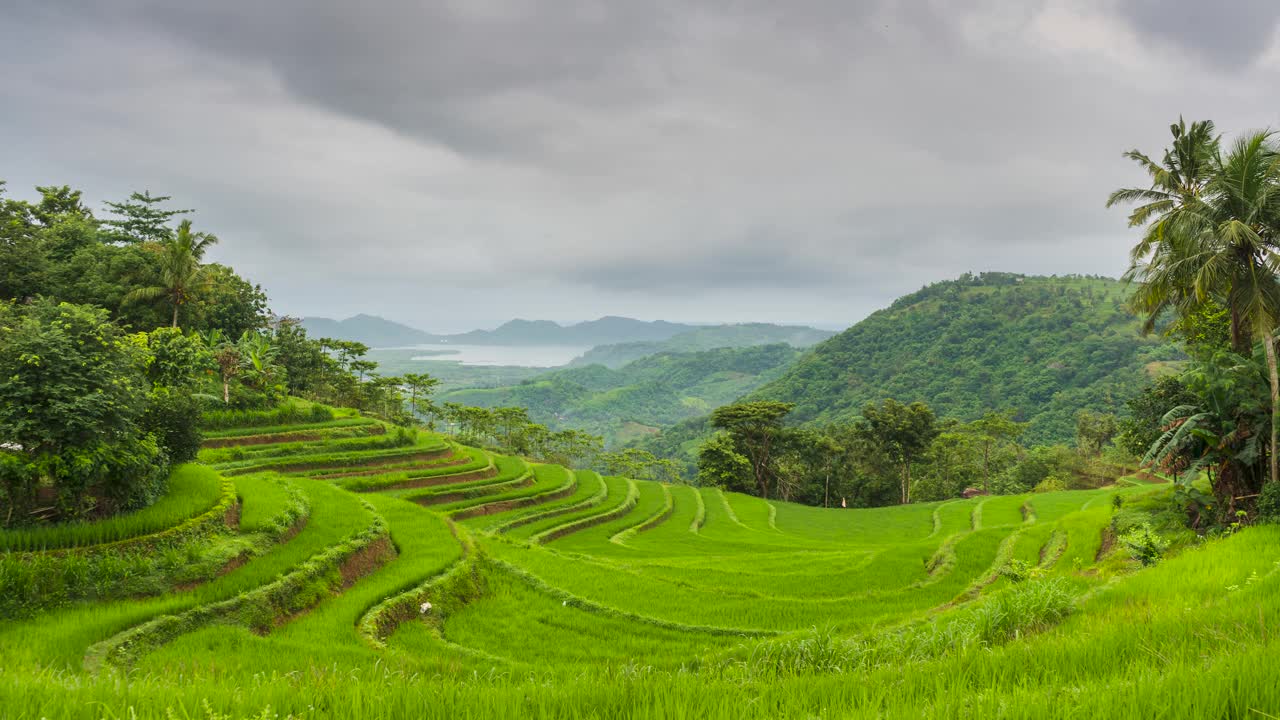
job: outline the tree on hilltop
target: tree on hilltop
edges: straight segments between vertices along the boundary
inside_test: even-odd
[[[172,327],[178,327],[179,309],[189,301],[193,292],[201,285],[205,278],[205,270],[201,262],[207,249],[219,241],[213,234],[192,232],[190,220],[182,220],[174,237],[155,244],[160,266],[160,280],[158,285],[138,288],[127,294],[123,299],[123,303],[163,299],[172,305]]]

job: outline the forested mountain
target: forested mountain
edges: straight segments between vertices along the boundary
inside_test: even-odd
[[[1099,277],[1032,277],[1003,273],[985,273],[934,284],[902,298],[814,348],[777,379],[758,389],[750,397],[795,402],[794,422],[824,422],[853,418],[868,403],[891,397],[903,402],[924,401],[940,415],[971,421],[987,410],[1011,411],[1016,420],[1029,422],[1025,438],[1029,442],[1069,442],[1075,433],[1075,415],[1082,409],[1117,413],[1164,363],[1184,357],[1172,342],[1157,335],[1142,337],[1138,320],[1125,308],[1126,285],[1118,281]]]
[[[528,408],[530,417],[551,427],[574,427],[603,435],[610,444],[657,432],[657,428],[702,415],[776,378],[800,355],[799,351],[782,343],[744,348],[726,348],[684,353],[664,352],[639,359],[617,370],[598,365],[552,371],[518,385],[494,388],[459,390],[442,395],[440,401],[485,407],[519,406]]]
[[[372,347],[390,347],[423,344],[437,341],[438,337],[418,329],[379,317],[365,314],[359,314],[344,320],[336,320],[320,317],[306,317],[301,320],[303,326],[312,337],[326,337],[363,343]]]
[[[667,352],[691,352],[730,347],[744,347],[783,343],[799,348],[809,347],[834,335],[834,332],[802,326],[790,326],[765,323],[744,323],[700,327],[680,333],[662,341],[641,341],[597,346],[570,363],[573,368],[596,364],[619,368],[642,357]]]

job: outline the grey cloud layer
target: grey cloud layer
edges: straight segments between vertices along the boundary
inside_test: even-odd
[[[1139,179],[1118,155],[1134,145],[1156,152],[1175,116],[1212,117],[1228,131],[1278,123],[1270,92],[1278,80],[1277,4],[1263,0],[1211,4],[1179,0],[891,2],[529,2],[477,1],[359,4],[321,1],[170,3],[136,0],[85,4],[18,2],[0,30],[0,61],[15,72],[13,111],[0,114],[0,140],[17,150],[0,173],[15,188],[36,182],[81,182],[94,197],[117,197],[144,185],[198,204],[200,220],[228,240],[219,252],[269,287],[282,310],[311,313],[379,312],[411,321],[447,306],[451,314],[481,324],[536,311],[568,319],[612,313],[673,317],[847,322],[925,282],[979,269],[1120,274],[1129,241],[1122,214],[1100,207],[1109,189]]]

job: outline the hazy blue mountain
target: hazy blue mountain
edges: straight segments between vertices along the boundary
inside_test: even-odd
[[[561,345],[591,347],[599,345],[644,341],[662,341],[700,326],[662,321],[643,321],[630,318],[609,316],[596,320],[564,325],[552,321],[514,319],[492,330],[475,330],[463,333],[443,335],[430,333],[376,316],[361,314],[341,321],[317,317],[302,318],[302,323],[312,337],[327,337],[362,342],[374,347],[390,347],[425,344],[512,345]]]
[[[305,317],[300,321],[310,337],[323,337],[360,342],[373,347],[389,347],[413,345],[435,342],[439,337],[421,330],[376,316],[359,314],[344,320],[337,320],[319,317]]]
[[[510,321],[493,330],[477,330],[447,337],[447,342],[468,344],[535,345],[571,345],[592,346],[625,342],[665,340],[680,333],[696,328],[696,326],[659,320],[651,322],[622,317],[608,316],[596,320],[567,325],[545,320],[534,321],[519,319]]]
[[[797,347],[808,347],[835,334],[802,326],[788,326],[759,323],[715,325],[696,325],[663,321],[643,321],[624,317],[608,316],[595,320],[566,325],[546,320],[511,320],[492,330],[476,330],[455,334],[434,334],[376,316],[361,314],[344,320],[315,317],[302,318],[302,323],[312,337],[328,337],[361,342],[375,348],[383,348],[440,344],[525,346],[544,345],[576,346],[594,348],[573,362],[573,367],[599,363],[615,369],[642,357],[665,352],[691,352],[726,347],[740,347],[784,343]]]

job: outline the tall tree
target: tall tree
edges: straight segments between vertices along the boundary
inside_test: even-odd
[[[869,404],[863,410],[862,421],[858,427],[861,435],[869,442],[879,446],[892,460],[899,470],[901,489],[901,504],[909,503],[911,499],[911,465],[930,445],[939,432],[935,415],[929,407],[920,401],[904,405],[892,399],[885,399],[880,406]]]
[[[436,388],[440,384],[440,380],[426,373],[407,373],[402,376],[403,383],[410,393],[409,404],[410,412],[415,418],[421,415],[435,415],[437,410],[430,397]]]
[[[750,491],[749,483],[753,474],[751,461],[738,450],[738,445],[727,432],[717,432],[705,440],[699,449],[697,461],[698,472],[697,476],[699,485],[726,488],[732,490],[745,492]]]
[[[1168,309],[1175,308],[1182,314],[1187,314],[1202,303],[1192,291],[1193,271],[1177,260],[1184,252],[1188,225],[1193,224],[1218,165],[1220,139],[1211,120],[1194,122],[1188,127],[1182,118],[1169,128],[1174,139],[1158,164],[1136,148],[1123,155],[1135,162],[1150,176],[1150,186],[1145,188],[1123,188],[1112,192],[1105,205],[1109,208],[1121,204],[1136,204],[1128,219],[1130,227],[1145,227],[1144,234],[1131,251],[1131,267],[1127,279],[1133,279],[1142,274],[1142,281],[1133,298],[1133,305],[1147,314],[1145,330],[1150,331],[1160,316]],[[1247,340],[1241,336],[1239,323],[1233,318],[1233,340],[1238,350],[1249,347]]]
[[[39,203],[31,207],[32,216],[37,223],[47,228],[67,219],[95,222],[91,211],[82,203],[82,191],[72,189],[68,186],[37,186],[36,190],[41,193],[41,199]]]
[[[123,243],[150,242],[159,243],[173,239],[174,231],[168,224],[175,218],[190,213],[191,209],[172,210],[161,208],[162,204],[171,199],[171,196],[151,196],[148,190],[141,193],[134,192],[124,202],[105,202],[106,206],[119,218],[103,221],[105,237],[111,241]]]
[[[141,417],[146,408],[148,384],[142,371],[149,360],[144,346],[125,337],[123,331],[99,308],[61,303],[42,298],[26,305],[0,301],[0,436],[8,444],[0,455],[18,459],[0,466],[0,525],[28,519],[18,511],[29,508],[42,477],[58,492],[59,514],[71,519],[93,508],[94,492],[104,492],[120,506],[130,503],[141,486],[162,482],[168,468],[154,438],[146,436]]]
[[[174,237],[155,244],[160,264],[159,284],[135,289],[124,297],[124,303],[164,298],[172,305],[172,327],[178,327],[179,311],[204,280],[203,257],[208,248],[218,242],[218,238],[212,234],[192,232],[190,220],[182,220]]]
[[[718,408],[711,415],[712,425],[729,433],[742,454],[749,458],[756,489],[760,497],[768,499],[772,476],[770,465],[774,446],[783,429],[783,419],[794,409],[794,404],[774,401],[756,401],[732,404]]]
[[[1238,137],[1225,157],[1218,152],[1216,139],[1208,155],[1206,179],[1199,185],[1198,196],[1185,202],[1172,220],[1157,219],[1134,250],[1135,262],[1127,277],[1139,282],[1134,303],[1148,312],[1148,326],[1167,307],[1186,315],[1213,301],[1230,311],[1233,346],[1238,353],[1247,355],[1254,337],[1262,336],[1269,376],[1272,411],[1269,450],[1269,482],[1280,482],[1280,372],[1277,368],[1274,330],[1280,317],[1280,287],[1275,272],[1280,266],[1280,161],[1271,132],[1261,131]]]
[[[966,429],[977,438],[982,448],[983,471],[983,488],[989,490],[991,474],[991,459],[992,451],[1004,444],[1014,441],[1025,430],[1026,424],[1014,422],[1008,415],[1002,413],[988,412],[981,418],[969,424]]]

